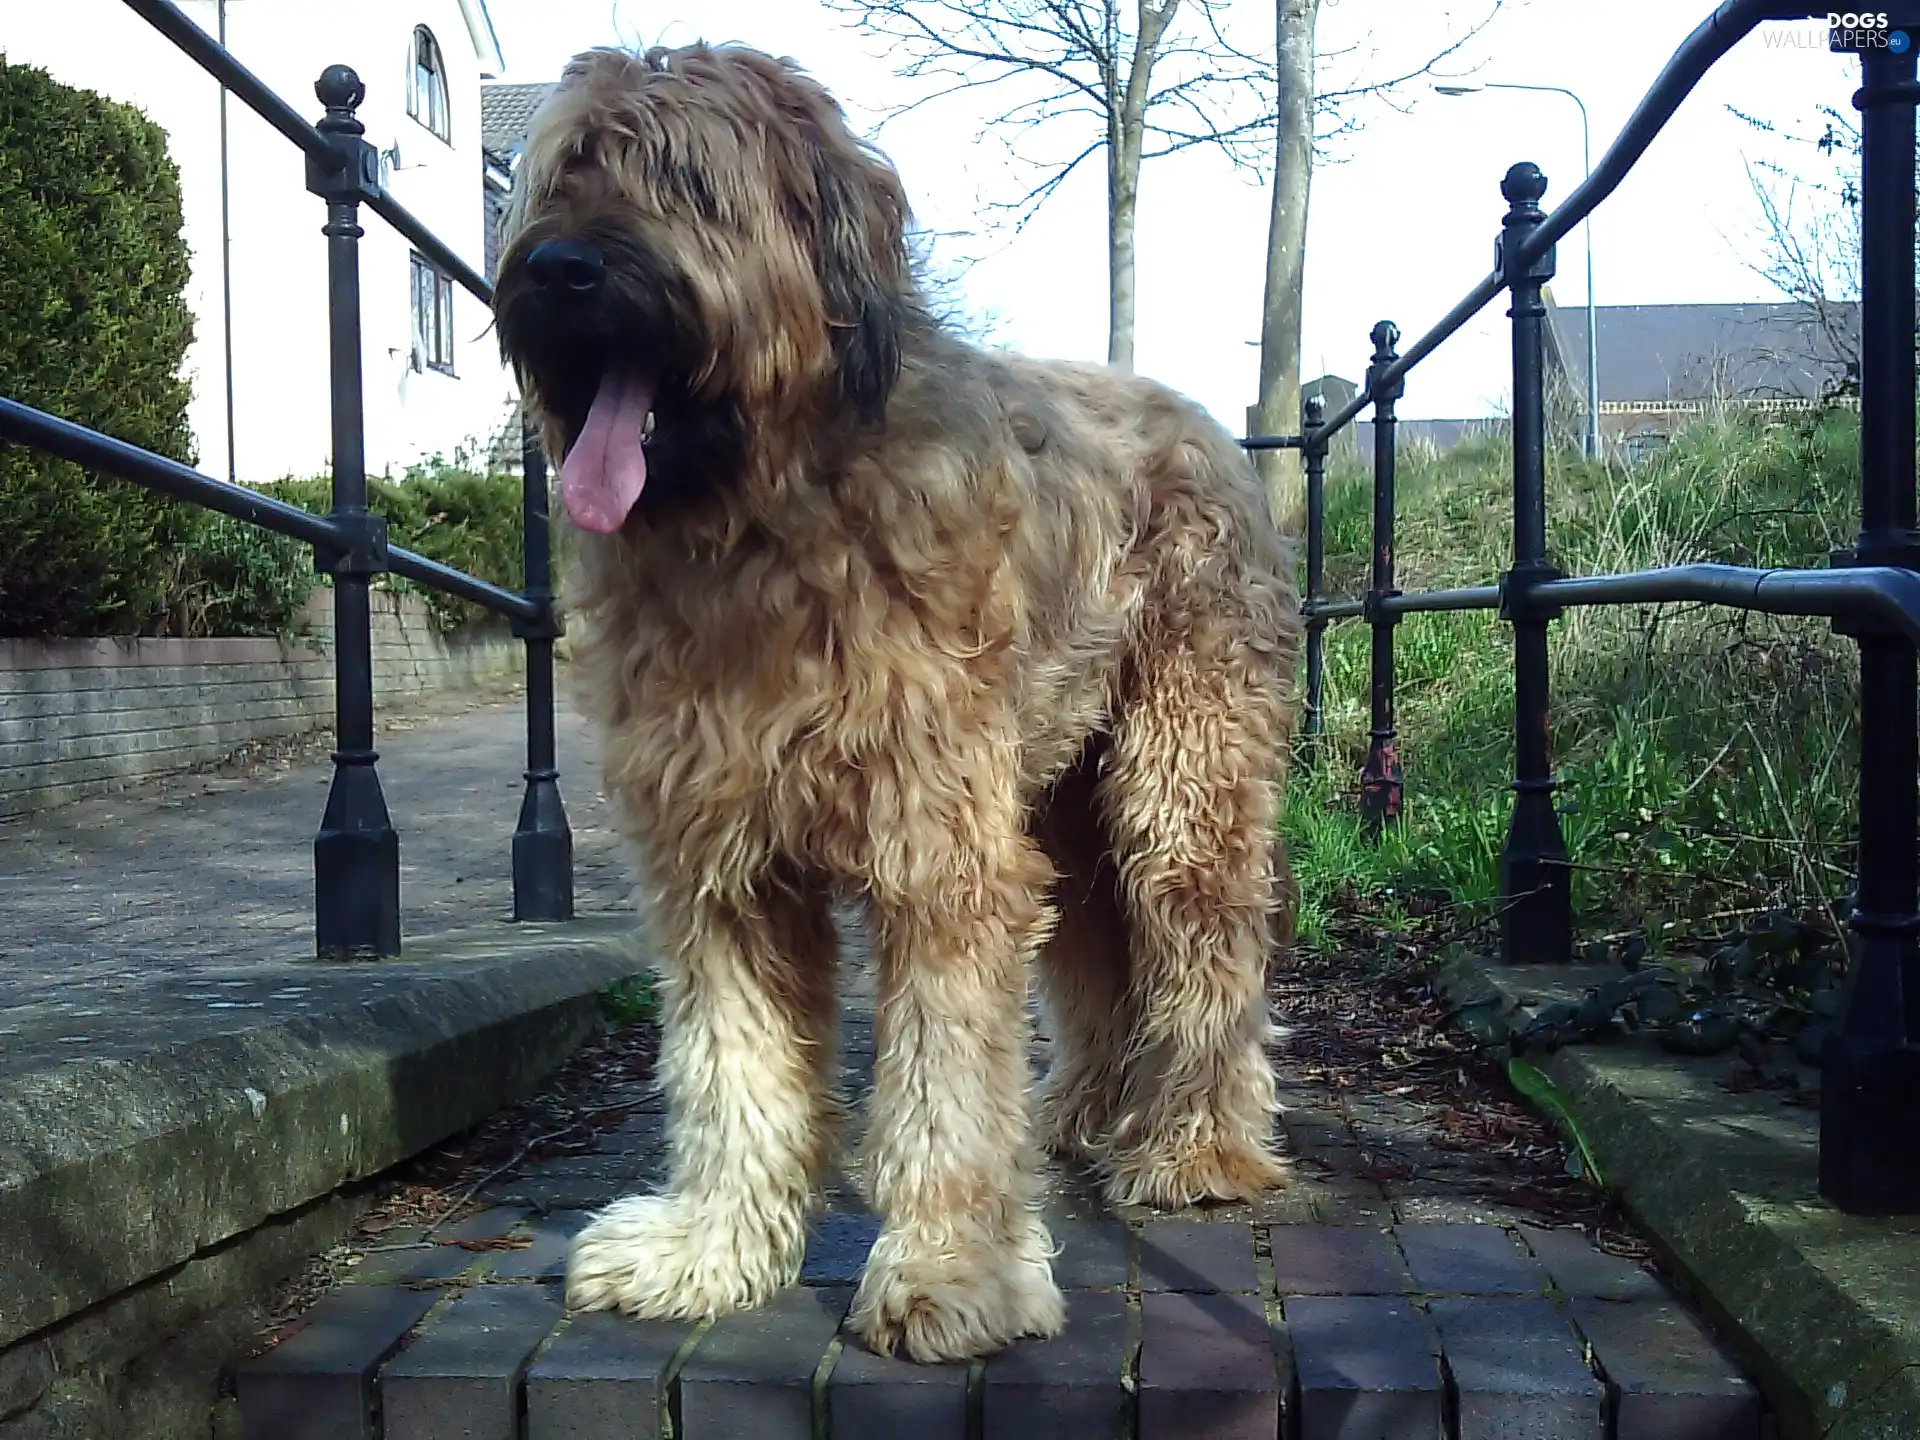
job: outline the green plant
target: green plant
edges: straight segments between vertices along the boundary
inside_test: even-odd
[[[290,638],[298,632],[300,611],[318,582],[309,546],[223,515],[210,513],[177,556],[174,578],[169,587],[171,634],[190,636],[240,636],[263,635]]]
[[[658,1019],[658,1005],[653,974],[641,972],[602,987],[598,994],[600,1009],[608,1024],[617,1030],[635,1023],[650,1023]]]
[[[515,591],[524,586],[522,488],[519,476],[477,468],[471,456],[458,453],[451,460],[435,457],[408,470],[404,480],[388,488],[390,538],[433,559]],[[434,592],[422,592],[430,609],[443,629],[478,619],[485,613],[480,607]]]
[[[515,591],[524,585],[522,483],[518,475],[480,467],[472,457],[458,451],[452,459],[435,457],[408,470],[402,480],[368,477],[368,507],[387,520],[390,543]],[[484,608],[389,575],[376,583],[423,599],[438,627],[449,630],[484,617]],[[331,511],[331,483],[326,478],[288,477],[261,488],[280,499],[321,515]]]
[[[186,463],[195,458],[186,414],[190,390],[181,370],[194,327],[183,294],[190,262],[181,233],[180,183],[162,130],[133,108],[60,84],[40,70],[0,59],[0,233],[7,235],[6,260],[0,264],[0,394]],[[164,619],[172,552],[192,536],[201,519],[192,509],[20,446],[0,447],[0,635],[49,636],[146,633]]]
[[[1507,1061],[1508,1078],[1518,1092],[1534,1103],[1569,1141],[1568,1165],[1571,1172],[1585,1177],[1597,1189],[1605,1191],[1607,1187],[1605,1175],[1587,1137],[1559,1087],[1539,1068],[1518,1055]]]
[[[1752,912],[1820,907],[1848,886],[1854,792],[1855,651],[1823,621],[1758,616],[1688,605],[1572,609],[1552,627],[1553,747],[1576,913],[1583,926],[1645,932],[1661,943]],[[1409,616],[1396,630],[1396,724],[1407,781],[1403,821],[1375,844],[1360,835],[1355,780],[1367,746],[1368,632],[1349,623],[1328,631],[1322,762],[1295,770],[1281,824],[1303,886],[1301,937],[1312,944],[1344,898],[1396,889],[1438,891],[1464,921],[1491,918],[1510,800],[1513,725],[1510,632],[1490,613]],[[1717,414],[1684,432],[1649,463],[1628,469],[1555,454],[1549,466],[1549,542],[1553,561],[1570,574],[1590,574],[1695,561],[1820,567],[1855,527],[1857,417],[1838,411],[1779,420]],[[1439,456],[1409,456],[1399,471],[1398,577],[1405,590],[1489,583],[1508,562],[1512,462],[1503,441],[1475,440]],[[1357,594],[1366,584],[1370,498],[1366,473],[1347,461],[1332,466],[1327,493],[1328,593]]]

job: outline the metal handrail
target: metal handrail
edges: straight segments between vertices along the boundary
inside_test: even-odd
[[[123,0],[218,82],[306,153],[309,158],[325,165],[339,162],[335,145],[170,0]],[[482,302],[491,303],[492,285],[382,187],[365,203],[407,239],[412,245]]]
[[[1246,449],[1300,448],[1304,461],[1307,525],[1303,752],[1313,758],[1321,735],[1324,633],[1333,621],[1358,617],[1371,628],[1368,752],[1359,775],[1359,816],[1372,835],[1400,815],[1404,789],[1394,701],[1393,631],[1404,615],[1497,609],[1513,637],[1513,795],[1498,869],[1500,951],[1509,961],[1568,961],[1574,954],[1569,855],[1552,770],[1549,627],[1570,606],[1695,602],[1745,611],[1825,618],[1860,647],[1858,850],[1848,994],[1823,1047],[1818,1192],[1848,1214],[1920,1214],[1920,1005],[1920,791],[1914,769],[1920,746],[1914,679],[1920,640],[1920,538],[1915,475],[1915,105],[1920,93],[1913,50],[1838,33],[1829,44],[1860,52],[1861,170],[1860,516],[1858,540],[1823,569],[1770,569],[1702,562],[1598,576],[1562,576],[1547,559],[1546,284],[1554,274],[1552,245],[1613,191],[1709,67],[1762,20],[1807,18],[1824,12],[1755,0],[1722,4],[1677,50],[1593,174],[1550,216],[1540,208],[1547,180],[1525,161],[1506,171],[1497,268],[1402,355],[1391,323],[1375,325],[1373,359],[1359,393],[1328,419],[1321,396],[1306,397],[1300,437],[1249,437]],[[1512,563],[1496,584],[1405,595],[1394,581],[1396,408],[1406,373],[1501,291],[1512,297]],[[1327,441],[1371,404],[1374,409],[1370,585],[1362,597],[1323,598]],[[1886,28],[1920,38],[1920,0],[1889,0]]]
[[[1798,5],[1785,5],[1762,0],[1728,0],[1694,30],[1673,55],[1591,175],[1547,216],[1510,261],[1521,269],[1542,257],[1615,189],[1711,67],[1758,24],[1768,20],[1807,18],[1825,12]],[[1311,434],[1314,443],[1324,443],[1404,378],[1416,365],[1481,311],[1505,286],[1504,270],[1497,268],[1478,282],[1446,315]]]
[[[1532,585],[1529,594],[1536,604],[1560,607],[1693,601],[1740,610],[1787,615],[1834,618],[1865,611],[1893,624],[1906,638],[1920,646],[1920,574],[1902,568],[1881,566],[1828,570],[1747,567],[1703,562],[1648,570],[1547,580]],[[1374,605],[1381,614],[1390,615],[1499,609],[1503,587],[1491,585],[1382,596]],[[1303,615],[1323,621],[1360,618],[1369,612],[1366,598],[1312,600],[1303,605]]]
[[[146,488],[202,506],[320,548],[339,546],[343,537],[332,520],[247,487],[213,479],[181,463],[5,397],[0,397],[0,439],[39,450],[88,468],[97,469]]]
[[[178,462],[5,397],[0,397],[0,439],[24,445],[328,551],[342,548],[349,540],[331,517],[311,512],[248,487],[211,477]],[[534,620],[543,610],[535,601],[402,547],[388,545],[388,568],[394,573],[512,619]]]

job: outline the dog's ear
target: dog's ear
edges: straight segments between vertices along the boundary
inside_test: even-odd
[[[709,56],[742,78],[752,76],[773,113],[770,138],[779,157],[776,177],[794,216],[809,230],[843,403],[865,422],[878,423],[900,375],[903,336],[915,300],[906,244],[908,205],[901,182],[888,160],[852,135],[838,102],[794,63],[742,48],[722,47]]]
[[[816,153],[815,184],[818,201],[816,259],[838,369],[841,398],[864,422],[879,423],[900,372],[908,279],[905,245],[905,199],[892,169],[846,146],[829,143]]]

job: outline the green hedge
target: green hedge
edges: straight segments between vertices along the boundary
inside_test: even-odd
[[[311,548],[268,531],[210,513],[178,549],[170,582],[169,633],[196,636],[293,635],[306,599],[322,580],[313,572]],[[477,468],[463,455],[451,461],[436,458],[410,469],[401,481],[369,476],[369,506],[388,520],[390,542],[510,589],[519,590],[523,584],[521,486],[519,476]],[[396,577],[379,577],[375,586],[421,596],[437,626],[445,631],[484,618],[485,610]],[[327,477],[289,477],[259,487],[263,492],[319,515],[331,510],[331,483]]]
[[[321,580],[314,570],[310,546],[217,513],[204,512],[197,527],[177,551],[169,591],[166,634],[185,637],[260,636],[294,637],[301,628],[301,608]]]
[[[0,296],[0,394],[189,464],[196,460],[186,412],[191,390],[182,372],[194,322],[184,297],[190,262],[181,233],[180,185],[162,130],[133,109],[0,58]],[[0,447],[0,636],[290,635],[317,580],[307,546],[23,448]],[[388,519],[392,542],[515,590],[522,586],[520,481],[462,453],[415,467],[401,480],[370,479],[370,505]],[[319,514],[331,509],[326,479],[288,479],[262,488]],[[480,608],[391,579],[380,583],[420,593],[443,629],[478,619]]]
[[[408,470],[399,482],[369,476],[369,508],[387,519],[390,542],[513,591],[524,584],[522,490],[519,476],[480,468],[462,453],[451,460],[435,458]],[[481,618],[487,613],[479,607],[394,577],[379,583],[422,596],[438,626],[446,630]],[[288,502],[322,515],[331,509],[330,482],[324,478],[288,478],[260,488]],[[261,603],[267,604],[274,593],[264,574],[255,578]]]
[[[183,366],[194,323],[183,294],[190,268],[182,236],[179,182],[162,130],[131,107],[60,84],[38,69],[10,64],[0,55],[0,368],[0,394],[184,462],[194,461]],[[164,625],[176,556],[203,522],[192,509],[17,446],[0,447],[0,636],[52,636],[147,633]]]

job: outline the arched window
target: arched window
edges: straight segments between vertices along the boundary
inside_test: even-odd
[[[413,33],[411,62],[408,85],[408,114],[443,140],[451,144],[449,96],[446,69],[440,49],[431,31],[426,26],[418,26]]]

